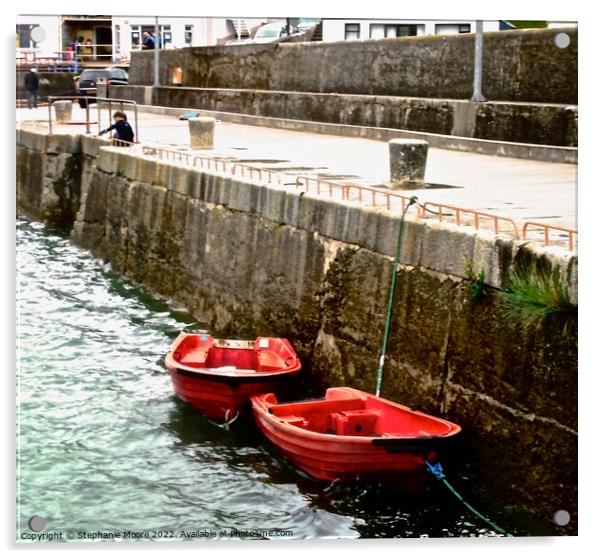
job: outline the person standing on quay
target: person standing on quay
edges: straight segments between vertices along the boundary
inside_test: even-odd
[[[155,38],[153,34],[148,32],[144,32],[143,35],[143,40],[142,47],[145,51],[146,50],[154,49],[156,45],[155,44]]]
[[[25,85],[27,92],[27,98],[28,108],[37,108],[37,97],[39,85],[39,80],[36,68],[31,68],[29,72],[25,75]]]

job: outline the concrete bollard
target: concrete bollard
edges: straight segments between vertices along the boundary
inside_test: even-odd
[[[210,117],[198,117],[189,119],[190,144],[193,149],[213,149],[214,141],[215,119]]]
[[[401,139],[394,139],[389,141],[390,177],[391,186],[401,186],[406,183],[424,182],[424,180],[427,156],[428,152],[428,142],[423,140]]]
[[[104,78],[98,78],[96,82],[97,89],[96,96],[99,98],[108,98],[108,87],[107,80]]]
[[[72,117],[72,100],[64,100],[62,101],[55,101],[54,106],[56,119],[58,122],[62,122],[71,121]]]

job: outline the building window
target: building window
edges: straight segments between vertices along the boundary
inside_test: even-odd
[[[417,35],[417,25],[385,24],[370,24],[370,39],[377,39]]]
[[[471,33],[471,24],[435,24],[435,32],[437,35],[441,35],[461,33]]]
[[[131,39],[132,49],[140,49],[141,47],[141,30],[139,25],[132,25],[131,28]]]
[[[193,32],[194,26],[190,24],[191,25],[185,25],[185,45],[190,46],[192,45],[193,41]]]
[[[36,27],[38,27],[38,24],[18,24],[16,27],[16,31],[18,36],[19,42],[19,48],[38,48],[38,43],[32,40],[31,35],[31,30]]]
[[[360,39],[360,23],[350,23],[345,25],[345,40],[356,40]]]
[[[171,25],[160,25],[160,35],[162,40],[161,41],[161,47],[165,47],[165,45],[173,43],[172,42],[172,38]]]
[[[121,44],[120,46],[121,40],[121,36],[120,27],[119,25],[115,25],[115,41],[114,39],[115,53],[118,53],[117,54],[121,52]]]

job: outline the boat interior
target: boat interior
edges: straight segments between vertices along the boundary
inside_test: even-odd
[[[210,369],[214,371],[241,371],[274,372],[289,369],[296,360],[295,356],[284,347],[267,339],[261,337],[255,341],[223,340],[213,340],[209,335],[191,335],[184,338],[180,344],[173,351],[175,360],[188,367]]]
[[[318,433],[351,436],[382,437],[419,437],[442,436],[449,434],[452,430],[450,423],[373,397],[356,396],[342,399],[327,399],[268,405],[268,411],[281,421],[300,428]],[[266,404],[270,399],[266,398]]]

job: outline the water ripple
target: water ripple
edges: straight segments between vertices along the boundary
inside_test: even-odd
[[[229,433],[217,428],[174,397],[162,358],[176,334],[184,328],[204,328],[182,309],[174,310],[113,272],[111,268],[71,245],[65,234],[19,217],[17,224],[18,256],[18,449],[19,527],[24,530],[31,515],[47,517],[47,530],[96,531],[158,529],[179,530],[288,529],[294,538],[317,537],[406,536],[462,534],[481,535],[488,532],[472,524],[449,502],[444,510],[432,497],[425,502],[404,504],[371,488],[346,487],[324,492],[324,486],[299,474],[269,448],[252,423],[240,421]],[[435,510],[444,518],[430,525],[426,518]]]

